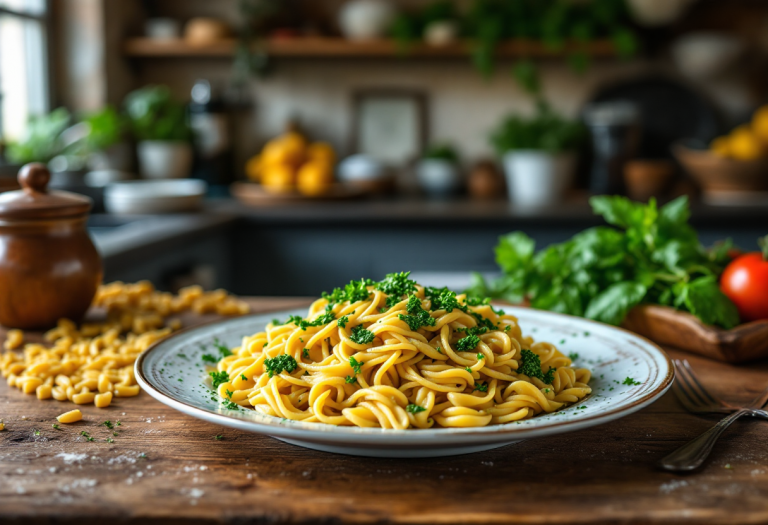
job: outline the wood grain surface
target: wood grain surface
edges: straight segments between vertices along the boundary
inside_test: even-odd
[[[71,408],[71,404],[38,400],[0,382],[0,417],[6,421],[6,430],[0,433],[0,524],[33,523],[286,523],[668,523],[685,521],[695,523],[768,523],[768,422],[746,419],[738,422],[725,433],[705,467],[694,474],[676,475],[656,469],[659,458],[711,426],[717,418],[686,414],[671,393],[637,414],[591,429],[524,442],[487,452],[437,459],[370,459],[316,452],[283,443],[271,438],[220,427],[188,417],[151,399],[147,394],[120,400],[107,409],[84,407],[84,421],[53,430],[54,417]],[[739,367],[671,351],[672,357],[687,357],[710,390],[731,401],[748,401],[768,384],[768,362]],[[307,303],[298,299],[252,300],[255,311],[285,309]],[[113,433],[101,424],[104,420],[122,421],[113,444],[105,442]],[[84,429],[96,439],[90,443],[78,434]]]

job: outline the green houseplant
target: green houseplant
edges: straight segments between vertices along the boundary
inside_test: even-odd
[[[9,143],[6,152],[6,156],[9,162],[20,165],[32,162],[41,162],[46,163],[61,153],[64,148],[61,135],[70,124],[71,116],[66,108],[58,108],[46,115],[31,118],[27,127],[25,135],[18,141]]]
[[[566,119],[555,112],[544,102],[538,101],[536,113],[530,117],[515,115],[509,115],[491,135],[491,142],[503,161],[510,199],[517,205],[538,206],[552,204],[561,200],[571,183],[577,159],[577,151],[585,139],[586,131],[580,122]]]
[[[189,175],[192,161],[191,132],[187,119],[185,105],[173,99],[169,89],[165,86],[156,86],[150,85],[129,93],[125,100],[125,110],[129,120],[131,129],[138,142],[137,149],[140,173],[146,178],[182,178]]]

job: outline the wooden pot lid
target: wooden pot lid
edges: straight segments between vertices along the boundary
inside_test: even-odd
[[[93,205],[91,199],[85,196],[65,191],[51,190],[47,188],[51,176],[47,167],[41,163],[31,163],[22,167],[18,175],[18,181],[23,189],[0,194],[0,219],[25,219],[29,220],[62,218],[73,217],[87,214]]]

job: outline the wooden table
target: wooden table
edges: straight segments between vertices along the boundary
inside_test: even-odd
[[[768,522],[768,423],[747,419],[738,422],[725,433],[705,467],[694,474],[677,475],[660,471],[654,465],[662,456],[708,428],[716,420],[687,414],[671,394],[637,414],[587,430],[520,443],[484,453],[436,459],[372,459],[321,453],[289,445],[268,437],[223,428],[182,415],[142,393],[139,397],[120,400],[107,409],[84,407],[85,421],[58,431],[51,428],[55,416],[72,406],[51,400],[42,402],[0,383],[0,414],[8,429],[0,433],[0,524],[31,523],[225,523],[266,522],[531,523],[553,522],[606,523],[690,522],[745,523]],[[735,401],[750,400],[768,383],[768,364],[734,367],[686,355],[707,385],[716,393]],[[305,300],[253,299],[254,312],[295,307]],[[112,433],[99,424],[106,419],[123,422],[112,445],[104,441]],[[78,433],[88,431],[97,441],[87,442]]]

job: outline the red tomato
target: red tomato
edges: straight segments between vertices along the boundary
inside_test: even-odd
[[[768,261],[762,253],[755,252],[742,255],[733,260],[726,268],[722,275],[720,286],[724,294],[730,298],[737,307],[742,321],[750,321],[762,319],[768,319]]]

